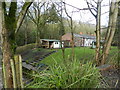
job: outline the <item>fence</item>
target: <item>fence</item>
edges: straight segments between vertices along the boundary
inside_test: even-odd
[[[15,55],[14,57],[14,61],[12,58],[10,61],[12,71],[13,83],[13,88],[23,88],[22,75],[22,60],[21,55]],[[3,75],[4,79],[3,78],[4,82],[4,87],[6,87],[6,82],[5,77],[6,79],[5,67],[3,63],[3,73],[4,77]]]

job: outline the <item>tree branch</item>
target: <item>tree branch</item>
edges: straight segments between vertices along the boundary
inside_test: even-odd
[[[37,23],[30,11],[28,9],[27,16],[36,24]]]
[[[98,3],[94,0],[93,0],[95,4],[96,2],[96,4]]]
[[[78,11],[85,10],[89,10],[89,9],[89,8],[84,8],[81,9],[72,5],[65,3],[67,2],[62,2],[65,4],[74,8],[80,10]],[[90,9],[93,9],[95,8],[90,8]]]
[[[86,2],[94,8],[91,9],[94,9],[97,13],[97,7],[95,7],[92,3]]]
[[[94,17],[96,18],[98,16],[94,14],[89,5],[89,2],[86,0],[86,2],[88,6],[89,10]]]
[[[21,25],[26,14],[28,9],[31,5],[33,2],[25,2],[19,15],[17,21],[17,26],[15,32],[15,34],[18,32]]]
[[[67,16],[71,19],[72,18],[68,13],[65,6],[65,3],[63,3],[64,5],[65,12]]]

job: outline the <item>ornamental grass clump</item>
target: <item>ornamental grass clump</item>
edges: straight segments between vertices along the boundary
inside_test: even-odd
[[[35,78],[30,84],[25,87],[34,88],[94,88],[98,86],[99,84],[99,79],[100,75],[99,70],[90,62],[85,63],[87,64],[82,64],[80,61],[75,59],[76,60],[70,61],[68,60],[66,64],[64,61],[60,63],[58,63],[55,61],[54,60],[55,64],[51,66],[49,66],[49,70],[45,70],[41,72],[38,74],[33,75]]]

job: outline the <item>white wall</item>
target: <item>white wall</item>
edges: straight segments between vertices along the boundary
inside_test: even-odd
[[[59,41],[53,42],[53,48],[61,48],[61,43]],[[63,47],[63,44],[62,44],[62,47]],[[62,43],[63,43],[63,42]]]
[[[95,41],[92,39],[84,39],[84,46],[91,46],[92,45],[92,41]]]

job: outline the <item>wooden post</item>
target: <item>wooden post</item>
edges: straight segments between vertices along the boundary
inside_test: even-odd
[[[11,64],[12,71],[13,79],[13,88],[17,88],[16,77],[15,71],[16,73],[15,69],[15,65],[13,59],[10,60]]]
[[[15,64],[16,76],[17,83],[17,87],[20,88],[20,84],[19,77],[20,79],[19,74],[20,74],[19,71],[19,60],[18,55],[16,55],[14,56]]]
[[[19,88],[23,88],[22,75],[22,60],[20,55],[16,55],[14,56],[15,64],[16,75],[17,87]]]
[[[20,77],[20,82],[21,88],[23,88],[23,84],[22,77],[22,59],[20,54],[19,56],[19,65]]]

